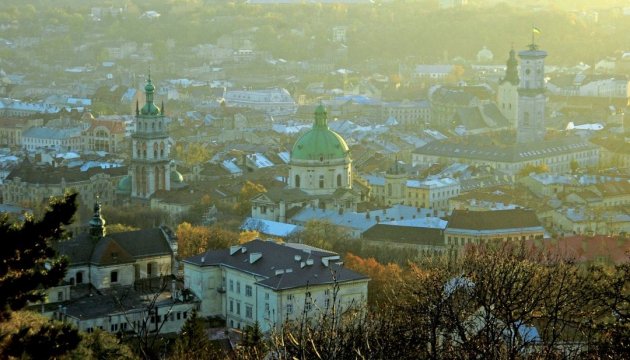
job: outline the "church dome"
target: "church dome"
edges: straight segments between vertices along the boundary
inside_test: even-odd
[[[127,175],[128,176],[125,176],[119,181],[116,189],[117,193],[124,194],[130,194],[132,189],[131,182],[131,176]]]
[[[291,160],[317,160],[321,161],[328,160],[345,159],[349,153],[349,149],[344,139],[338,134],[328,128],[326,111],[322,105],[319,105],[315,112],[315,122],[313,128],[301,136],[294,145],[291,152]]]

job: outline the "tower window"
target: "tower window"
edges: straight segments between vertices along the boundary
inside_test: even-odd
[[[300,187],[300,177],[299,175],[295,175],[294,182],[295,187],[298,188]]]
[[[319,188],[324,188],[324,177],[325,176],[321,175],[319,177]]]
[[[342,185],[342,181],[341,174],[338,174],[337,177],[337,187],[341,187]]]

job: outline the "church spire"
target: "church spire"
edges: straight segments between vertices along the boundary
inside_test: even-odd
[[[154,97],[155,87],[152,82],[150,70],[149,71],[146,84],[144,88],[146,97],[146,103],[139,112],[143,115],[160,115],[160,110],[154,103]]]
[[[89,232],[92,237],[96,240],[100,239],[106,235],[106,230],[105,225],[106,223],[101,213],[101,206],[99,197],[97,195],[94,207],[94,213],[92,218],[89,222]]]
[[[319,128],[326,129],[328,128],[327,117],[327,113],[323,105],[323,104],[320,103],[315,110],[315,119],[314,128]]]
[[[518,62],[516,58],[514,49],[512,47],[509,54],[509,58],[506,63],[507,67],[506,68],[506,73],[504,77],[501,82],[509,82],[514,85],[519,85],[518,66]]]

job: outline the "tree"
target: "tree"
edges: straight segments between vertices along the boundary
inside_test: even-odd
[[[66,235],[64,227],[70,224],[76,209],[76,194],[67,194],[62,198],[56,198],[51,201],[48,209],[42,218],[37,220],[28,215],[23,223],[10,223],[6,215],[0,216],[0,238],[2,242],[0,249],[0,321],[10,318],[10,311],[22,309],[29,302],[43,301],[44,296],[43,289],[58,285],[65,275],[67,260],[59,257],[52,246],[53,242],[63,239]]]
[[[210,343],[202,320],[198,316],[197,310],[195,308],[184,324],[179,335],[176,340],[174,346],[173,358],[178,359],[198,359],[207,358],[207,355],[210,351]]]
[[[6,215],[0,216],[0,238],[2,242],[0,249],[0,324],[10,322],[13,312],[23,308],[30,302],[44,301],[44,289],[56,286],[63,280],[68,263],[67,259],[59,257],[52,244],[66,237],[65,226],[70,224],[77,208],[76,201],[77,194],[73,193],[52,199],[48,208],[42,218],[36,219],[28,215],[22,223],[11,223]],[[10,336],[9,344],[0,350],[0,354],[15,356],[22,351],[27,354],[42,350],[43,345],[51,346],[49,355],[57,356],[75,348],[80,340],[77,330],[65,324],[50,323],[42,325],[39,329],[31,331],[30,324],[26,324]]]
[[[224,229],[218,225],[213,225],[209,227],[203,226],[195,226],[185,222],[178,225],[176,232],[178,241],[178,255],[183,258],[199,254],[209,249],[222,249],[239,244],[239,233]]]
[[[369,258],[365,259],[348,252],[344,257],[344,265],[348,268],[368,276],[370,279],[370,285],[368,289],[368,303],[372,306],[394,299],[392,295],[394,290],[402,285],[402,270],[399,265],[391,263],[383,265],[373,258]]]
[[[263,358],[265,354],[267,349],[265,341],[264,336],[260,328],[258,321],[257,321],[251,326],[247,326],[244,331],[242,335],[242,340],[241,344],[242,348],[239,355],[243,358],[250,359],[254,359]]]
[[[545,173],[549,172],[549,167],[545,164],[536,165],[530,164],[528,164],[519,170],[518,175],[521,176],[527,176],[531,173],[537,173],[535,174]]]
[[[246,181],[241,190],[239,194],[239,202],[235,205],[235,209],[239,215],[244,216],[251,212],[251,199],[258,194],[266,192],[266,189],[261,185],[250,181]]]

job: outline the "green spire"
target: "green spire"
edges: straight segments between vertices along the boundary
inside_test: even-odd
[[[509,59],[507,61],[506,75],[501,81],[504,82],[508,81],[514,85],[519,85],[518,68],[518,62],[516,58],[514,49],[512,48],[510,51]]]
[[[146,99],[146,104],[142,108],[140,112],[143,115],[160,115],[160,110],[154,103],[154,97],[155,87],[152,82],[151,77],[150,70],[147,78],[147,82],[144,89],[145,89]]]
[[[315,116],[315,121],[314,128],[321,128],[326,129],[328,128],[327,119],[327,113],[323,105],[321,104],[317,106],[317,107],[314,114]]]

